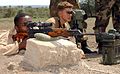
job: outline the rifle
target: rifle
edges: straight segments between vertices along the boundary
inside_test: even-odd
[[[29,38],[34,38],[34,34],[37,33],[43,33],[48,35],[52,37],[63,36],[64,37],[73,36],[77,36],[80,35],[78,36],[87,35],[95,35],[95,33],[87,33],[83,34],[80,30],[76,29],[71,30],[73,29],[71,29],[69,30],[61,28],[51,28],[52,24],[53,23],[49,23],[43,22],[45,23],[37,22],[30,22],[28,25],[28,27],[29,31],[28,29],[29,33],[28,31]]]

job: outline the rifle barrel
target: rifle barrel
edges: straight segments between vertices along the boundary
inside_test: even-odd
[[[98,33],[85,33],[82,35],[98,35]]]

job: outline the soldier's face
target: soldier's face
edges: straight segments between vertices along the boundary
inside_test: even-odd
[[[32,21],[32,18],[30,16],[26,16],[24,17],[20,17],[20,19],[18,21],[18,26],[16,26],[17,33],[18,32],[26,32],[24,33],[28,32],[27,23],[27,22]]]
[[[65,8],[65,9],[61,11],[61,17],[67,22],[71,21],[72,14],[73,12],[72,8]]]

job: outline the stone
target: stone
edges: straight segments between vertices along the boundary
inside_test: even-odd
[[[53,41],[41,41],[34,38],[29,39],[27,41],[26,50],[23,60],[24,63],[28,64],[34,68],[38,70],[42,68],[43,68],[54,65],[55,66],[60,66],[73,65],[78,63],[81,59],[84,54],[82,50],[77,48],[75,43],[72,42],[67,40],[61,39]]]

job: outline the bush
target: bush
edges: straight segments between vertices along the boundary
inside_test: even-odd
[[[0,7],[0,18],[8,18],[13,17],[18,13],[24,12],[29,14],[34,18],[44,18],[49,17],[49,8],[45,7],[37,8],[33,8],[30,6],[25,7],[23,6],[11,7],[13,6],[6,7],[8,6],[3,6],[5,7]]]

